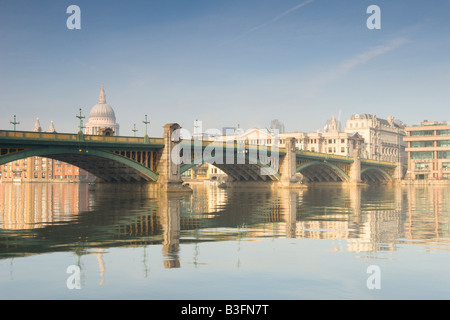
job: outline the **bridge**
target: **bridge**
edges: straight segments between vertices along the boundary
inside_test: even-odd
[[[295,140],[287,139],[283,148],[252,145],[237,141],[223,141],[182,140],[180,136],[180,126],[175,123],[164,125],[163,138],[112,136],[88,135],[82,134],[33,132],[25,131],[0,131],[0,165],[17,160],[35,156],[50,158],[72,164],[91,173],[103,181],[115,183],[155,183],[167,190],[183,190],[181,174],[192,167],[206,162],[218,167],[228,175],[228,183],[257,182],[270,183],[285,187],[298,187],[299,176],[305,183],[324,182],[336,182],[353,184],[364,183],[383,183],[401,179],[401,167],[395,163],[361,159],[356,148],[352,157],[295,150]]]

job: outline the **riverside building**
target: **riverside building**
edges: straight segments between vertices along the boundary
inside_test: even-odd
[[[393,119],[395,117],[390,116],[386,119],[379,119],[376,115],[366,114],[354,114],[347,120],[345,129],[343,130],[347,133],[359,133],[364,140],[364,149],[362,157],[366,159],[377,160],[392,162],[398,162],[402,163],[406,166],[407,159],[406,150],[406,144],[403,139],[406,135],[405,126],[401,121]]]
[[[406,179],[419,180],[431,180],[450,179],[450,126],[445,122],[432,122],[425,120],[419,125],[406,127],[407,136],[403,139],[408,145],[406,149],[408,156],[408,169]]]

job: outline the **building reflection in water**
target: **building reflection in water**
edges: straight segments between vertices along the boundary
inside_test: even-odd
[[[402,187],[324,187],[305,190],[275,190],[221,189],[214,186],[196,186],[192,195],[166,194],[140,187],[136,190],[127,186],[96,186],[95,190],[90,190],[86,184],[19,184],[5,183],[0,185],[0,238],[1,258],[60,251],[72,251],[81,256],[91,249],[96,249],[102,280],[105,268],[102,258],[102,250],[113,247],[146,247],[160,244],[165,268],[180,268],[180,244],[210,241],[274,238],[300,238],[336,240],[336,250],[355,252],[372,252],[394,250],[399,243],[415,243],[428,244],[431,249],[437,244],[441,250],[449,250],[450,200],[449,188],[412,186]],[[33,238],[40,244],[34,245]]]
[[[29,229],[37,228],[58,222],[71,221],[79,212],[88,210],[89,201],[87,185],[75,185],[67,183],[5,183],[0,185],[0,228],[12,230]]]

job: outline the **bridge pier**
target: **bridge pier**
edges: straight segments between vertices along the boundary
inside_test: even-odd
[[[403,165],[400,161],[396,163],[398,164],[397,165],[394,171],[393,178],[395,183],[401,183],[404,177],[403,170]]]
[[[361,177],[361,160],[359,154],[359,150],[355,149],[353,153],[353,157],[354,161],[351,166],[349,175],[350,179],[349,183],[352,184],[358,184],[362,182]]]
[[[175,163],[172,159],[171,155],[174,148],[181,142],[180,131],[181,126],[176,123],[169,123],[164,126],[164,132],[163,136],[164,142],[164,148],[160,151],[159,162],[157,167],[158,175],[157,183],[162,190],[172,192],[192,192],[192,189],[186,186],[183,186],[183,182],[181,178],[180,163]]]
[[[304,188],[306,187],[298,182],[296,175],[296,153],[295,138],[288,138],[285,143],[286,153],[284,157],[280,156],[279,161],[279,172],[281,175],[281,180],[277,183],[277,187],[288,188]]]
[[[354,160],[350,167],[349,178],[348,184],[353,185],[357,185],[362,184],[361,169],[361,164],[360,147],[356,146],[353,151],[353,158]]]

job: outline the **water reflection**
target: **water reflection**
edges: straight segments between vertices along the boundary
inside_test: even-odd
[[[79,257],[95,250],[101,270],[103,265],[101,251],[114,247],[144,247],[161,244],[164,268],[180,268],[180,244],[214,241],[272,238],[325,239],[346,240],[337,244],[335,249],[351,252],[395,251],[398,245],[419,243],[431,249],[449,250],[450,228],[450,188],[409,186],[405,187],[372,187],[362,188],[322,187],[305,190],[235,189],[221,189],[214,185],[195,186],[193,195],[183,195],[160,193],[145,187],[98,185],[93,191],[83,184],[0,184],[0,259],[52,252],[75,252]]]

